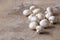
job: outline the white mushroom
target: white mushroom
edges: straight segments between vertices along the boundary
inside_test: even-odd
[[[45,12],[46,13],[45,16],[48,20],[49,18],[49,17],[53,15],[53,12],[51,7],[48,7]]]
[[[36,32],[38,33],[42,32],[43,28],[42,26],[36,26]]]
[[[35,9],[37,7],[35,6],[30,6],[30,8],[29,8],[31,11]]]
[[[47,7],[46,11],[47,10],[49,12],[53,11],[52,10],[52,8],[51,7]]]
[[[36,26],[39,25],[35,22],[31,22],[29,25],[29,28],[32,29],[36,29]]]
[[[41,20],[39,24],[44,27],[47,27],[49,25],[49,21],[46,19],[42,19],[44,20]]]
[[[36,16],[32,16],[34,17],[31,17],[30,21],[31,19],[31,22],[36,21],[34,22],[39,22],[39,20]]]
[[[28,15],[32,13],[30,10],[27,9],[23,11],[23,15],[27,16]]]
[[[48,14],[53,14],[53,10],[52,7],[47,7],[47,9],[46,9]]]
[[[40,9],[36,8],[38,9],[34,9],[33,12],[32,10],[33,14],[36,14],[40,12]]]
[[[33,14],[32,14],[28,16],[28,19],[31,20],[31,18],[35,15]]]
[[[54,23],[56,19],[55,20],[55,16],[50,16],[49,19],[50,23]]]
[[[41,20],[45,18],[45,16],[41,13],[39,13],[35,15],[39,18],[37,19]]]
[[[51,15],[52,17],[52,14],[46,14],[45,16],[48,20]]]

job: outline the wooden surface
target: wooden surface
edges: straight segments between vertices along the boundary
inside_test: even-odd
[[[22,15],[22,13],[21,10],[19,10],[16,12],[16,11],[12,11],[12,8],[15,7],[17,4],[25,3],[25,2],[28,2],[28,3],[34,3],[34,4],[37,4],[38,6],[45,7],[45,8],[49,6],[55,5],[58,4],[59,5],[60,4],[60,0],[0,0],[0,40],[60,40],[60,23],[58,22],[58,23],[53,25],[53,27],[49,28],[48,29],[45,29],[47,32],[44,33],[44,34],[38,34],[35,31],[33,31],[28,28],[28,24],[29,24],[29,22],[27,18],[28,18]],[[58,15],[57,18],[60,19],[60,16]],[[59,21],[60,21],[60,20]]]

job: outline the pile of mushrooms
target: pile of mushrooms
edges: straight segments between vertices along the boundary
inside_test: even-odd
[[[42,32],[42,30],[46,27],[50,26],[51,24],[52,26],[55,21],[56,23],[55,19],[56,21],[55,17],[56,18],[53,13],[53,11],[52,7],[47,7],[45,11],[43,8],[39,8],[35,6],[30,6],[29,9],[26,9],[23,11],[23,15],[28,16],[28,20],[30,21],[29,25],[29,29],[33,29],[31,30],[36,29],[37,34],[38,33]]]

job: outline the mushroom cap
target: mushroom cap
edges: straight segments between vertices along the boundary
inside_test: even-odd
[[[55,20],[55,16],[50,16],[49,19],[50,21],[54,21]]]
[[[28,16],[29,21],[33,15],[34,14],[32,14]]]
[[[41,26],[36,26],[36,32],[38,33],[42,31],[43,27]]]
[[[32,17],[36,15],[34,14],[30,14],[28,17],[28,18],[30,21]]]
[[[45,14],[51,14],[52,16],[53,13],[49,11],[45,11]]]
[[[37,7],[35,6],[29,6],[31,7],[28,9],[33,10]]]
[[[46,27],[50,24],[49,23],[47,19],[42,19],[44,20],[41,20],[39,24],[44,27]]]
[[[27,15],[26,16],[32,13],[30,10],[27,9],[23,11],[23,15]]]
[[[36,26],[39,25],[35,22],[31,22],[29,25],[29,28],[32,29],[36,29]]]
[[[46,14],[45,16],[48,20],[51,15],[52,17],[52,14]]]
[[[53,8],[51,7],[47,7],[47,9],[46,9],[48,14],[53,14]]]
[[[32,17],[32,15],[29,15],[28,18],[30,21]]]
[[[35,21],[36,22],[40,21],[39,20],[36,16],[32,16],[34,17],[31,17],[31,22]]]
[[[52,12],[52,7],[47,7],[47,9],[45,9],[49,12]]]
[[[40,14],[36,14],[36,15],[40,21],[41,20],[45,18],[45,17],[41,12]]]
[[[36,14],[40,12],[40,9],[38,8],[36,10],[35,8],[32,12],[34,13],[32,14]]]

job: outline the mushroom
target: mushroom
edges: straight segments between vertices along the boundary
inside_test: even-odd
[[[52,17],[52,14],[46,14],[45,16],[48,20],[51,15]]]
[[[28,16],[28,19],[31,20],[31,18],[35,15],[33,14],[32,14]]]
[[[39,20],[36,16],[32,16],[34,17],[31,17],[30,21],[31,19],[31,22],[36,21],[34,22],[39,22]]]
[[[35,8],[32,12],[34,13],[32,14],[36,14],[40,12],[40,9],[38,8],[36,10]]]
[[[56,19],[55,20],[55,16],[51,16],[50,15],[49,20],[52,25],[54,23]]]
[[[37,19],[41,20],[45,18],[45,16],[41,13],[39,13],[35,15],[39,18]]]
[[[35,9],[37,7],[35,6],[30,6],[30,8],[29,8],[31,11]]]
[[[51,7],[48,7],[45,12],[46,13],[45,16],[48,20],[49,18],[49,17],[53,15],[53,11]]]
[[[45,9],[49,12],[53,10],[52,9],[51,7],[47,7],[47,9]]]
[[[46,11],[42,8],[37,8],[32,11],[34,14],[40,13],[44,13]]]
[[[38,26],[37,22],[32,22],[29,24],[29,28],[32,29],[36,29],[37,24]]]
[[[36,32],[38,33],[42,32],[43,28],[42,26],[36,26]]]
[[[39,22],[40,26],[47,27],[49,25],[49,21],[46,19],[44,19]]]
[[[52,7],[47,7],[46,11],[47,9],[46,13],[51,14],[53,15],[53,11]]]
[[[23,11],[23,15],[27,16],[28,15],[32,13],[30,10],[27,9]]]

